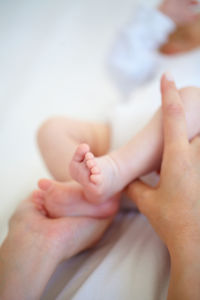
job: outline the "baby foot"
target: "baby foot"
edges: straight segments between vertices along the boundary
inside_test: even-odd
[[[41,179],[38,183],[40,190],[36,190],[33,194],[33,200],[39,210],[45,212],[49,217],[58,218],[56,217],[76,216],[93,217],[102,218],[106,218],[111,216],[117,212],[119,204],[118,197],[114,197],[107,202],[103,204],[97,205],[91,204],[86,200],[84,196],[83,189],[79,183],[71,181],[72,182],[62,183],[51,180],[45,179]]]
[[[78,182],[83,186],[84,194],[86,198],[89,202],[96,203],[101,203],[108,199],[115,194],[120,190],[118,184],[119,179],[120,175],[117,165],[110,155],[106,155],[98,158],[94,157],[93,153],[90,152],[90,147],[86,144],[80,144],[77,149],[74,155],[70,164],[70,171],[72,178]]]

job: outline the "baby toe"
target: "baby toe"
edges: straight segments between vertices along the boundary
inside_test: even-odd
[[[50,189],[52,187],[53,183],[51,180],[47,179],[40,179],[38,182],[38,186],[41,190],[46,191]]]
[[[42,203],[44,199],[44,192],[40,190],[35,190],[33,193],[33,201],[38,203]]]
[[[94,159],[89,159],[91,160],[87,160],[86,163],[87,167],[90,169],[96,166],[96,163]]]
[[[94,166],[91,170],[91,173],[94,174],[100,174],[101,171],[99,167],[98,166]]]
[[[94,156],[92,152],[88,152],[87,154],[86,152],[85,159],[86,161],[90,160],[94,158]]]
[[[90,149],[88,144],[80,144],[77,148],[73,157],[73,160],[77,162],[82,162],[84,160],[85,156]]]
[[[91,176],[90,174],[90,179],[92,183],[96,184],[100,184],[102,181],[102,175],[100,174],[92,174]]]

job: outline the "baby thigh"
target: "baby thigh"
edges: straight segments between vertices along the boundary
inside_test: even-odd
[[[110,144],[110,132],[109,125],[105,123],[91,122],[76,120],[65,117],[60,116],[49,119],[42,124],[38,131],[37,137],[38,143],[39,148],[44,161],[47,167],[54,178],[59,181],[66,181],[71,179],[68,167],[73,155],[76,148],[80,143],[85,143],[89,144],[92,152],[97,156],[104,155],[108,151]]]

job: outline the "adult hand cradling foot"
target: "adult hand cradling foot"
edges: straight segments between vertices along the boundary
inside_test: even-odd
[[[200,191],[200,137],[195,138],[189,145],[187,134],[185,115],[179,94],[172,80],[163,76],[161,84],[163,117],[164,149],[160,183],[156,188],[152,188],[137,180],[127,188],[127,192],[136,204],[141,212],[147,217],[157,233],[167,246],[171,257],[171,275],[168,299],[180,300],[199,300],[200,292],[200,205],[199,199]],[[8,235],[0,249],[0,296],[1,300],[14,299],[39,299],[50,277],[59,263],[63,260],[69,258],[92,245],[98,240],[109,225],[112,218],[100,219],[85,217],[71,217],[50,218],[45,215],[45,210],[41,210],[32,202],[31,198],[21,203],[10,222]]]
[[[110,223],[112,219],[97,220],[89,218],[75,217],[70,217],[51,219],[44,215],[41,211],[37,210],[30,196],[28,200],[22,202],[11,219],[9,226],[9,232],[7,237],[0,249],[0,299],[5,300],[17,299],[24,300],[26,299],[33,300],[39,299],[50,277],[59,263],[64,259],[68,259],[83,250],[90,247],[98,241]]]
[[[185,115],[179,94],[173,81],[168,81],[164,75],[161,82],[162,98],[163,122],[164,144],[164,150],[160,181],[156,188],[152,188],[138,180],[129,185],[127,192],[142,213],[146,216],[153,227],[168,248],[171,259],[171,275],[168,299],[180,300],[191,299],[195,300],[200,298],[200,137],[196,137],[189,144],[187,133]]]

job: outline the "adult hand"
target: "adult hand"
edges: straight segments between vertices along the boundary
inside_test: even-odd
[[[39,299],[44,289],[46,284],[56,267],[63,259],[67,259],[87,248],[91,246],[98,241],[110,223],[111,219],[98,220],[89,218],[73,217],[50,219],[40,211],[37,210],[30,197],[29,199],[21,203],[10,221],[8,235],[0,249],[0,276],[1,280],[0,287],[0,298],[4,300],[9,299],[35,299]]]
[[[164,74],[161,81],[163,120],[164,144],[164,150],[160,181],[156,188],[152,188],[138,180],[128,186],[127,192],[129,196],[135,202],[139,209],[148,219],[157,233],[164,242],[168,248],[170,253],[172,266],[169,294],[169,299],[200,299],[200,198],[200,138],[196,137],[189,145],[187,134],[185,115],[179,94],[173,81],[169,81]]]
[[[197,9],[199,6],[199,2],[194,0],[164,0],[161,4],[159,8],[160,11],[172,19],[177,25],[181,25],[192,21],[198,17],[197,12],[194,10]]]

